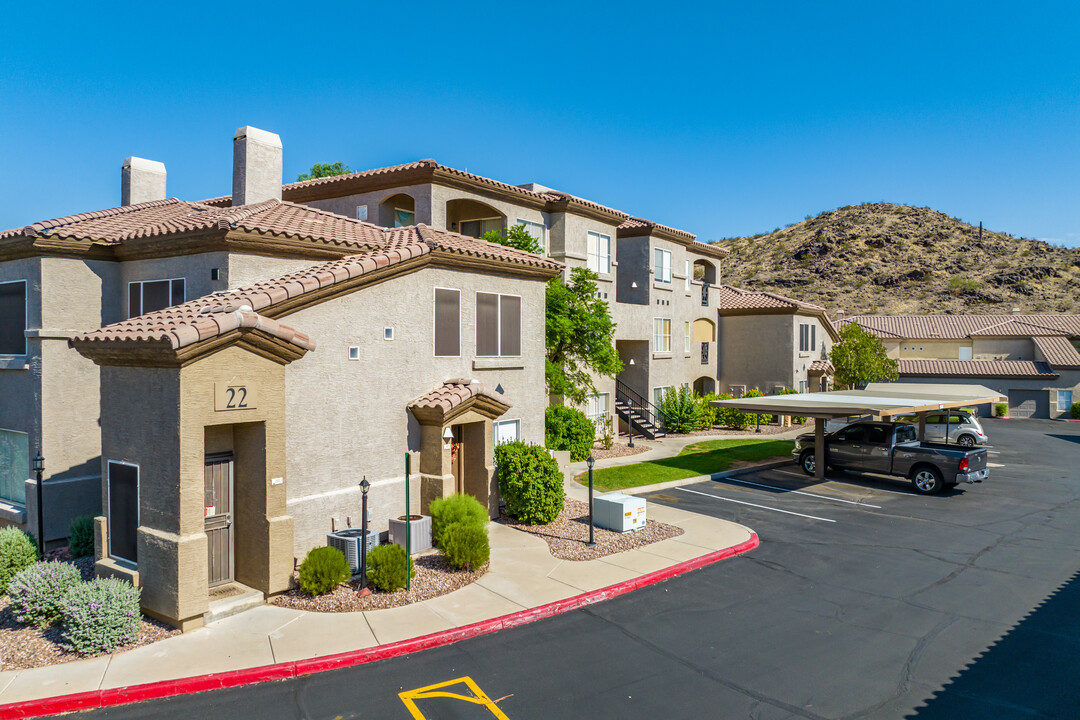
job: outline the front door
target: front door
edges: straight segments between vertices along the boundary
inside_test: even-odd
[[[233,543],[232,520],[233,498],[233,458],[231,454],[207,455],[205,462],[205,531],[208,541],[208,579],[210,588],[233,581]]]

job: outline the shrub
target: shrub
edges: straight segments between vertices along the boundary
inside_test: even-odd
[[[430,514],[432,518],[432,537],[435,545],[442,547],[442,537],[445,530],[452,525],[458,523],[474,525],[484,529],[489,519],[487,509],[477,500],[469,495],[456,493],[444,498],[437,498],[430,503]]]
[[[665,431],[671,433],[686,433],[697,429],[701,423],[703,410],[702,403],[689,387],[682,386],[677,389],[669,388],[664,392],[658,409],[662,417]]]
[[[611,418],[608,414],[602,418],[597,420],[596,424],[599,435],[599,444],[603,449],[608,450],[614,445],[614,435]]]
[[[745,429],[751,422],[750,415],[736,408],[723,407],[725,408],[717,408],[717,422],[722,426],[734,429]],[[733,399],[732,395],[724,393],[718,395],[718,399]]]
[[[345,556],[340,550],[332,547],[318,547],[309,551],[299,568],[299,584],[304,591],[313,596],[326,594],[351,577],[351,569]]]
[[[20,622],[44,627],[60,619],[63,600],[67,592],[73,587],[81,582],[81,573],[72,563],[50,562],[36,562],[15,575],[9,583],[8,594],[14,617]]]
[[[596,428],[580,410],[563,405],[549,405],[545,412],[545,444],[549,449],[561,451],[570,450],[572,461],[577,462],[587,459],[594,444]]]
[[[762,414],[748,413],[748,425],[761,424],[770,424],[773,420],[773,416],[769,414]],[[757,397],[762,397],[764,394],[759,390],[755,388],[748,391],[744,397],[748,398]]]
[[[70,649],[81,654],[95,654],[112,651],[136,640],[140,629],[140,589],[118,578],[98,578],[88,582],[75,584],[64,596],[61,609],[61,623],[63,638]]]
[[[495,448],[499,490],[506,504],[506,510],[509,515],[526,524],[547,524],[554,520],[562,510],[564,501],[563,476],[556,462],[544,448],[538,445],[515,441],[502,443]]]
[[[35,541],[27,534],[18,528],[10,527],[0,528],[0,596],[7,593],[9,583],[16,574],[28,567],[38,560],[38,554]]]
[[[78,558],[93,555],[95,550],[94,542],[94,525],[92,516],[81,516],[72,520],[69,529],[69,550],[74,558]]]
[[[791,416],[791,419],[794,424],[804,424],[807,420],[807,416]],[[799,391],[793,388],[785,388],[778,394],[782,395],[795,394],[799,394]]]
[[[441,548],[448,561],[456,568],[461,569],[476,570],[489,561],[490,549],[486,527],[464,523],[454,523],[445,528]]]
[[[994,415],[999,417],[1003,417],[1008,415],[1008,403],[995,403],[993,407]]]
[[[402,546],[395,544],[384,544],[372,549],[368,557],[368,576],[377,589],[387,592],[391,592],[405,587],[408,577],[415,577],[415,572],[411,560]]]
[[[1076,419],[1080,419],[1080,402],[1074,402],[1070,408],[1070,412],[1071,418]]]

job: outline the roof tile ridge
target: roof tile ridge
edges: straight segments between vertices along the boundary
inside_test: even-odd
[[[35,237],[48,234],[52,230],[88,220],[119,216],[152,208],[178,204],[183,202],[175,198],[168,198],[131,205],[120,206],[70,215],[36,222],[8,232],[16,232],[31,237]]]
[[[427,158],[416,161],[345,173],[337,175],[301,180],[283,184],[281,188],[290,190],[340,182],[357,177],[368,177],[418,167],[441,167],[435,160]],[[221,196],[223,198],[232,196]]]
[[[276,198],[270,199],[256,203],[239,206],[229,206],[217,220],[216,225],[218,229],[227,230],[239,226],[245,221],[268,210],[281,205],[282,201]]]

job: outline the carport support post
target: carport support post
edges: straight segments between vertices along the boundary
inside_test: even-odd
[[[919,442],[925,442],[926,436],[926,412],[924,411],[918,413],[918,438]]]
[[[819,417],[815,417],[815,478],[820,481],[824,481],[825,477],[825,467],[826,463],[825,456],[825,444],[824,440],[826,419]]]

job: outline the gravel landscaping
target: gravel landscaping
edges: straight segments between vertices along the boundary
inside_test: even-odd
[[[633,532],[619,533],[596,527],[594,533],[595,547],[585,545],[589,536],[588,513],[588,503],[566,497],[562,513],[549,525],[525,525],[503,514],[496,522],[538,536],[546,541],[552,556],[560,559],[577,561],[594,559],[644,546],[684,534],[683,528],[647,519],[646,528]]]
[[[651,450],[652,446],[640,442],[636,441],[633,449],[624,443],[614,443],[611,448],[605,449],[599,446],[594,447],[592,453],[595,460],[601,460],[619,457],[631,456]]]
[[[272,604],[282,607],[318,612],[354,612],[398,607],[434,598],[454,591],[474,582],[487,572],[488,564],[474,571],[455,570],[443,555],[434,552],[413,557],[416,576],[411,580],[409,592],[404,589],[388,593],[371,588],[373,593],[362,598],[356,595],[361,581],[357,578],[322,596],[311,596],[297,586],[271,600]]]
[[[0,596],[0,671],[20,670],[75,661],[89,657],[65,650],[59,627],[55,626],[43,629],[26,626],[16,621],[10,608],[8,598]],[[137,641],[116,650],[120,652],[156,642],[180,633],[177,629],[143,616]],[[81,558],[73,561],[85,580],[94,578],[93,558]]]

